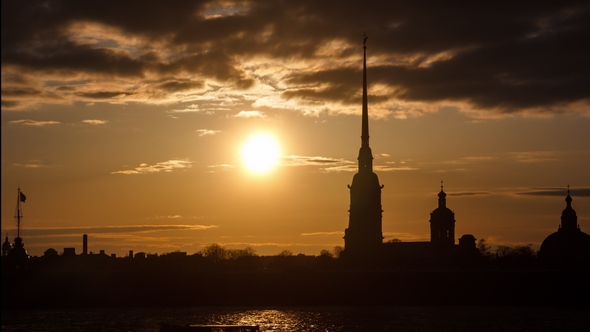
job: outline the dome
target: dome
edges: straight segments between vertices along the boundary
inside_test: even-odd
[[[590,236],[579,229],[569,230],[560,229],[560,230],[550,235],[542,242],[541,251],[544,255],[569,254],[575,255],[579,253],[590,253]]]
[[[577,216],[575,211],[571,205],[572,199],[569,193],[568,187],[568,194],[565,200],[567,205],[563,211],[561,217],[561,222],[560,227],[557,232],[550,234],[542,243],[540,253],[541,257],[560,260],[578,257],[590,257],[590,235],[583,233],[577,224]]]

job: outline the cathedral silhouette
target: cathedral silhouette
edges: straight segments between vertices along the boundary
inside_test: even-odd
[[[366,43],[367,39],[365,34],[363,46],[363,81],[362,104],[361,146],[358,158],[358,171],[353,178],[352,185],[348,186],[350,194],[349,224],[344,237],[345,245],[343,257],[347,259],[362,260],[372,257],[378,260],[413,261],[419,261],[426,262],[434,259],[460,257],[462,258],[479,256],[479,252],[476,248],[476,238],[469,234],[463,235],[459,240],[459,244],[455,245],[455,223],[454,212],[446,206],[446,194],[441,183],[441,190],[438,195],[438,207],[431,214],[430,222],[431,232],[431,242],[395,242],[383,243],[381,191],[384,186],[380,185],[378,177],[373,171],[373,157],[369,142],[368,106],[367,93]]]
[[[383,243],[381,191],[384,186],[379,183],[378,177],[373,171],[373,157],[369,142],[368,105],[367,95],[366,34],[363,43],[363,76],[361,142],[358,158],[358,170],[349,186],[350,194],[349,225],[345,230],[343,258],[358,262],[365,262],[371,259],[387,263],[406,263],[433,266],[451,261],[467,261],[479,258],[480,253],[476,246],[476,238],[469,233],[460,237],[456,245],[455,240],[455,213],[447,207],[446,194],[441,180],[441,189],[438,195],[438,207],[430,213],[431,242],[408,242],[394,241]],[[568,187],[568,194],[565,200],[567,205],[563,211],[558,231],[548,236],[543,242],[538,257],[550,265],[583,265],[590,262],[590,235],[582,232],[577,222],[577,216],[571,205],[572,200]]]
[[[366,254],[371,253],[381,248],[383,238],[382,231],[382,219],[381,190],[383,187],[379,182],[377,175],[373,172],[372,165],[373,158],[371,149],[369,145],[368,108],[367,93],[366,60],[366,42],[367,38],[365,35],[363,48],[364,52],[363,65],[363,86],[362,109],[362,124],[361,147],[359,151],[358,162],[358,171],[353,178],[352,185],[349,185],[351,201],[350,208],[349,226],[345,231],[345,249],[350,254]]]

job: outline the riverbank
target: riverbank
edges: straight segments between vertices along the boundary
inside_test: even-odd
[[[2,271],[2,309],[63,308],[179,306],[292,305],[453,305],[534,306],[538,305],[557,306],[587,306],[590,298],[590,273],[586,271],[534,270],[470,270],[430,271],[330,271],[295,270],[289,271],[225,272],[209,272],[117,271],[92,272],[74,271]]]

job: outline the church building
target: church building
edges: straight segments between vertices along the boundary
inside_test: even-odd
[[[542,242],[541,249],[539,253],[539,258],[551,265],[569,265],[590,264],[590,235],[582,232],[577,220],[577,216],[576,212],[572,207],[572,199],[570,195],[569,186],[566,199],[565,197],[566,207],[561,214],[561,223],[558,228],[557,232],[551,234]]]
[[[387,263],[417,261],[430,262],[438,260],[442,257],[449,258],[468,255],[472,257],[478,254],[475,244],[475,238],[471,235],[463,235],[459,241],[459,245],[455,245],[455,214],[446,205],[446,194],[441,183],[441,190],[438,195],[438,207],[430,214],[431,242],[393,242],[383,243],[381,191],[384,186],[379,183],[378,175],[373,172],[373,158],[371,149],[369,145],[369,136],[367,86],[366,45],[367,38],[365,35],[363,47],[363,79],[362,100],[361,145],[358,157],[358,170],[349,186],[350,196],[349,222],[344,235],[345,248],[342,256],[359,261],[371,258],[378,261]]]

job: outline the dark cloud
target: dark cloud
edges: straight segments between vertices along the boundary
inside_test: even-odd
[[[20,103],[21,102],[15,101],[1,99],[1,104],[2,108],[12,108],[17,107]]]
[[[2,0],[1,42],[3,72],[8,68],[73,76],[78,73],[140,79],[154,73],[166,76],[181,74],[211,78],[246,90],[256,83],[239,61],[262,56],[292,60],[329,58],[332,68],[314,69],[313,75],[301,69],[284,81],[290,85],[282,97],[310,100],[330,100],[347,104],[358,101],[360,64],[349,64],[347,57],[361,52],[361,35],[364,30],[370,37],[368,45],[369,59],[379,59],[379,64],[369,67],[370,84],[380,83],[396,91],[387,96],[373,96],[372,104],[394,99],[405,101],[449,101],[466,102],[477,108],[511,112],[533,109],[549,111],[563,111],[568,104],[581,101],[589,102],[590,68],[587,64],[590,54],[590,4],[586,1],[522,1],[509,4],[472,2],[352,1],[198,1],[186,0],[164,5],[159,1],[80,1],[68,0],[44,2]],[[143,41],[130,48],[113,39],[109,42],[116,47],[108,47],[91,40],[82,43],[71,38],[70,29],[74,23],[90,23],[108,27],[126,39]],[[341,41],[343,46],[328,55],[318,51],[333,41]],[[161,87],[167,91],[182,91],[187,85],[170,83]]]
[[[455,192],[447,193],[448,196],[467,196],[484,195],[488,195],[492,193],[488,192],[480,191],[482,192]]]
[[[55,90],[62,91],[75,91],[76,89],[74,87],[70,86],[60,86]]]
[[[357,68],[353,69],[349,68],[342,68],[295,75],[290,76],[285,82],[293,84],[296,86],[302,86],[302,88],[289,90],[282,93],[282,96],[287,99],[297,97],[297,98],[321,101],[338,101],[344,104],[358,104],[361,97],[361,92],[358,88],[361,86],[362,68]],[[382,102],[391,98],[387,96],[378,96],[370,94],[369,97],[372,104]],[[318,88],[322,85],[329,85],[325,88]]]
[[[122,96],[133,95],[134,93],[119,91],[100,91],[98,92],[80,93],[76,94],[82,97],[94,99],[108,99]]]
[[[531,188],[531,190],[529,191],[515,193],[519,195],[539,196],[566,197],[567,193],[567,189],[563,188]],[[590,197],[590,188],[578,188],[576,189],[570,189],[570,194],[573,198],[578,197]]]
[[[183,71],[193,73],[200,73],[208,77],[212,77],[221,81],[234,81],[239,88],[248,88],[253,84],[253,80],[244,78],[244,71],[235,67],[238,65],[227,55],[221,52],[215,51],[205,53],[185,56],[173,62],[160,65],[158,69],[162,74],[179,73]]]
[[[37,95],[41,94],[41,91],[35,89],[29,88],[23,88],[19,89],[2,89],[1,93],[3,97],[24,97]]]
[[[187,81],[169,81],[156,85],[156,88],[169,92],[175,92],[189,90],[202,88],[204,86],[203,82]]]

